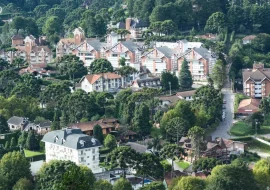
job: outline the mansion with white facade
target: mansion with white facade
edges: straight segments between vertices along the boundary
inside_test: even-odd
[[[86,135],[82,133],[81,129],[71,129],[67,128],[65,129],[52,131],[45,134],[42,140],[45,144],[46,162],[53,160],[68,160],[80,165],[86,166],[91,169],[93,173],[98,173],[102,172],[102,168],[99,167],[99,148],[102,146],[98,140],[90,136]]]

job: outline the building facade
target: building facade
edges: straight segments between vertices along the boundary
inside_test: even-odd
[[[106,91],[109,92],[117,92],[118,89],[125,86],[125,78],[120,76],[120,75],[113,73],[100,73],[102,74],[97,74],[87,75],[82,78],[79,83],[80,85],[80,89],[81,89],[88,93],[93,91],[102,92]]]
[[[86,166],[91,169],[93,173],[99,173],[103,171],[99,166],[99,149],[101,146],[100,142],[96,139],[82,133],[81,129],[70,129],[66,128],[66,129],[52,131],[45,134],[42,140],[45,144],[46,162],[53,160],[68,160],[80,165]]]
[[[244,69],[242,70],[243,82],[243,93],[252,98],[261,98],[269,95],[270,91],[270,68],[264,68],[264,64],[260,63],[253,65],[253,69]]]
[[[34,36],[30,35],[31,36],[27,36],[23,39],[19,36],[13,36],[12,39],[12,46],[17,50],[15,51],[9,51],[4,53],[5,55],[4,54],[5,59],[11,63],[12,63],[15,58],[20,58],[24,60],[30,64],[44,64],[52,62],[53,58],[53,54],[49,48],[48,46],[43,46],[38,44],[39,40],[37,40]]]

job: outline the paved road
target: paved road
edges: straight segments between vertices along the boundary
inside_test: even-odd
[[[225,120],[221,122],[218,128],[212,133],[212,137],[213,139],[217,137],[227,138],[227,139],[232,137],[228,134],[228,132],[233,122],[234,104],[234,95],[229,88],[225,88],[221,90],[227,103],[226,104],[226,110],[225,108],[226,115]]]

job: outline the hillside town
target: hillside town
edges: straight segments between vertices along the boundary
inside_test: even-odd
[[[0,190],[153,190],[268,190],[270,186],[270,29],[270,1],[264,0],[223,1],[218,0],[55,0],[0,0]]]

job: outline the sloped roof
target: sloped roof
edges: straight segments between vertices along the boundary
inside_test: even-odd
[[[190,90],[192,91],[177,92],[176,96],[177,94],[178,98],[179,96],[182,97],[186,97],[193,96],[193,94],[197,91],[195,90]]]
[[[132,142],[128,142],[126,145],[130,147],[132,148],[130,149],[132,149],[139,153],[145,153],[147,149],[147,146]]]
[[[249,35],[245,37],[244,36],[243,40],[252,40],[257,37],[255,36],[257,35]]]
[[[254,69],[256,70],[248,69],[243,69],[242,72],[243,78],[243,82],[247,81],[248,77],[249,78],[255,81],[260,81],[264,79],[264,78],[268,78],[269,80],[270,76],[270,68],[264,68],[262,69]]]
[[[136,28],[140,28],[147,27],[150,25],[148,23],[143,21],[144,20],[136,19],[138,20],[132,19],[131,21],[131,25],[130,23],[131,27]]]
[[[100,40],[94,39],[86,39],[87,43],[93,47],[94,49],[94,50],[98,51],[102,48],[104,44],[99,41]]]
[[[174,95],[175,96],[163,96],[159,97],[160,100],[165,101],[169,101],[173,104],[177,103],[180,99],[178,96]]]
[[[121,78],[121,76],[117,74],[113,73],[102,73],[100,74],[86,75],[80,80],[82,81],[85,77],[91,85],[92,84],[93,84],[101,77],[108,79],[117,79]]]
[[[89,131],[93,130],[95,125],[101,125],[99,126],[103,129],[110,128],[118,128],[119,126],[118,120],[113,118],[111,119],[103,119],[96,121],[85,122],[72,124],[67,125],[72,128],[78,128],[82,130],[83,132],[85,131]],[[114,122],[116,123],[114,124],[109,124],[113,122]]]
[[[202,56],[203,58],[207,59],[211,57],[211,54],[208,49],[204,48],[205,47],[196,48],[195,46],[194,51],[196,52]]]
[[[128,51],[135,52],[139,47],[137,44],[130,40],[126,40],[128,41],[123,41],[121,42],[122,44],[123,45],[127,48],[130,50]]]
[[[7,123],[16,125],[20,125],[22,122],[23,124],[24,118],[22,117],[12,116],[7,122]]]
[[[13,40],[18,40],[25,39],[20,35],[15,35],[10,38]]]
[[[90,136],[86,135],[82,133],[81,129],[70,129],[66,128],[66,129],[52,131],[45,134],[42,140],[44,142],[48,142],[50,143],[59,145],[74,149],[82,149],[94,147],[99,147],[101,146],[100,142],[96,139]]]
[[[162,55],[163,53],[165,57],[170,58],[171,58],[171,57],[174,53],[174,51],[166,46],[161,46],[163,47],[156,47],[156,49],[162,53]]]
[[[238,109],[246,109],[248,110],[259,109],[260,101],[259,99],[245,99],[241,101],[238,107]]]

